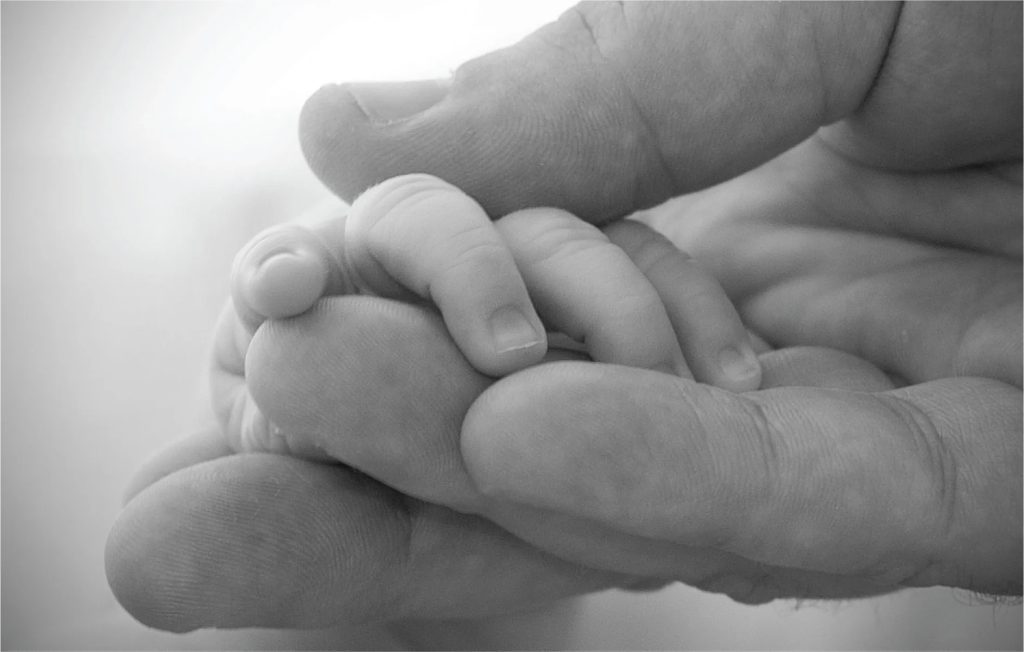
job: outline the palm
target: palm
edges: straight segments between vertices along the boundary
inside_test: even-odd
[[[848,350],[913,383],[955,376],[982,376],[1021,386],[1021,189],[1004,168],[915,175],[882,172],[856,166],[815,139],[740,179],[682,199],[644,217],[712,268],[737,301],[750,325],[774,345],[819,344]]]

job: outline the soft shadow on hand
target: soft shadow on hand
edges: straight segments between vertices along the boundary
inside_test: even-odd
[[[462,430],[464,459],[477,485],[493,497],[593,520],[619,531],[682,545],[706,546],[762,565],[752,574],[740,564],[711,584],[739,599],[756,600],[837,590],[853,578],[892,586],[944,584],[993,593],[1020,593],[1021,361],[1020,199],[1019,164],[939,173],[893,173],[857,166],[814,139],[748,175],[641,216],[713,269],[735,299],[748,324],[775,346],[814,344],[842,349],[872,362],[909,385],[895,390],[868,393],[807,388],[771,389],[729,400],[702,389],[622,370],[538,368],[500,381],[475,403]],[[786,576],[798,569],[820,575],[795,586]]]

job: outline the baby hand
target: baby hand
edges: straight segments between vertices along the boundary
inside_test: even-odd
[[[428,175],[411,175],[392,179],[362,194],[346,216],[334,215],[309,228],[292,224],[276,227],[254,238],[237,257],[231,281],[235,315],[228,314],[220,329],[219,364],[241,372],[249,337],[264,319],[295,316],[311,308],[321,296],[361,292],[437,306],[456,345],[478,372],[500,377],[540,361],[547,352],[545,327],[573,338],[595,361],[656,369],[738,391],[757,389],[761,371],[739,316],[716,281],[661,236],[637,222],[621,221],[601,230],[557,209],[520,210],[493,223],[472,199],[449,184]],[[240,449],[280,450],[281,444],[242,388],[226,394],[215,389],[221,420]]]

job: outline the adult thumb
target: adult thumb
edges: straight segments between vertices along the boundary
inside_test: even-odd
[[[598,224],[658,203],[671,196],[718,182],[758,165],[807,137],[821,126],[853,111],[865,97],[880,67],[897,18],[894,5],[869,3],[864,5],[689,3],[582,3],[518,43],[466,63],[449,80],[400,83],[329,85],[314,94],[301,112],[300,140],[311,167],[331,189],[347,200],[389,176],[427,171],[469,192],[494,218],[531,205],[558,206]]]

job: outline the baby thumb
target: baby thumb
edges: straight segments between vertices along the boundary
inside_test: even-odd
[[[400,174],[427,172],[456,185],[478,200],[493,218],[538,204],[559,207],[599,224],[689,190],[707,186],[754,167],[807,137],[818,127],[852,111],[862,101],[881,63],[896,11],[887,6],[845,6],[709,3],[597,3],[577,6],[517,44],[465,63],[450,80],[401,83],[327,85],[307,101],[300,120],[300,140],[311,167],[331,189],[348,201],[373,184]]]

